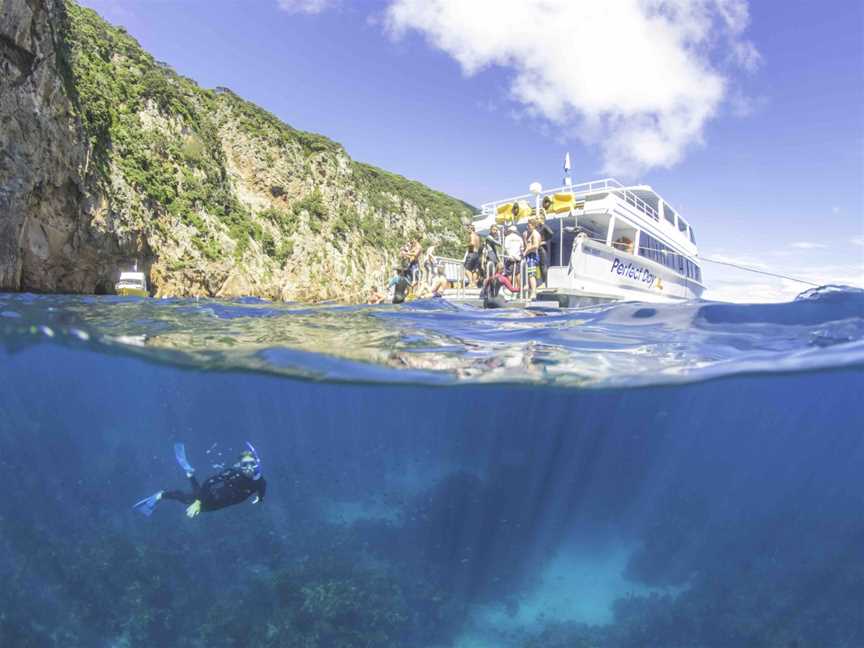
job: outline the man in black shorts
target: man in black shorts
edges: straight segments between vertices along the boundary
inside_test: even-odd
[[[480,266],[480,257],[481,241],[479,235],[477,234],[473,225],[467,225],[468,239],[467,253],[465,258],[464,265],[469,281],[471,285],[478,285],[478,281],[477,272]]]

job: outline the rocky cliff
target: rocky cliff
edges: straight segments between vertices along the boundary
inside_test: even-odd
[[[146,53],[131,36],[68,0],[0,0],[0,289],[97,293],[111,292],[119,271],[137,261],[147,270],[155,295],[256,296],[289,300],[362,299],[373,286],[382,284],[404,239],[416,237],[446,253],[457,249],[461,221],[473,212],[469,205],[409,180],[352,160],[340,145],[318,135],[297,130],[226,89],[205,90]]]

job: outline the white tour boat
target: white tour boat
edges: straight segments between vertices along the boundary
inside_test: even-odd
[[[510,225],[515,225],[521,235],[530,219],[540,212],[553,235],[547,237],[548,264],[547,283],[538,289],[537,300],[556,301],[563,307],[622,300],[653,302],[672,302],[699,298],[704,290],[694,230],[681,214],[648,185],[625,186],[612,178],[544,190],[536,182],[531,187],[531,193],[484,204],[473,225],[483,239],[492,225],[498,224],[502,240]],[[525,297],[516,293],[511,298]]]
[[[118,282],[115,285],[115,291],[117,295],[128,296],[148,297],[149,293],[145,274],[137,270],[137,263],[133,271],[121,272]]]

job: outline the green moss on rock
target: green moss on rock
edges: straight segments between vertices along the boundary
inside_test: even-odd
[[[213,265],[232,252],[230,263],[272,279],[305,237],[304,247],[351,255],[353,272],[366,273],[388,264],[405,238],[419,238],[426,244],[436,244],[440,253],[458,254],[462,221],[474,211],[470,205],[395,174],[350,159],[341,145],[323,136],[292,128],[274,115],[224,88],[207,91],[152,57],[124,30],[107,24],[95,12],[66,0],[67,18],[61,50],[65,83],[89,145],[88,181],[105,199],[108,210],[122,227],[142,233],[163,273],[154,280],[157,290],[176,268],[199,271],[188,276],[211,276]],[[339,296],[323,285],[321,296]],[[332,276],[323,264],[318,275]],[[177,235],[176,224],[184,225],[183,236]],[[198,294],[206,287],[189,287]],[[318,263],[329,262],[325,254]]]

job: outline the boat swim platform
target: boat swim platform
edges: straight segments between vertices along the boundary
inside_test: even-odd
[[[537,298],[533,300],[505,295],[503,290],[499,294],[505,297],[506,307],[521,308],[542,308],[547,309],[570,308],[580,308],[606,304],[621,300],[619,298],[603,294],[550,289],[538,289]],[[444,298],[454,303],[483,307],[483,301],[480,296],[480,289],[474,288],[452,288],[445,291]]]

